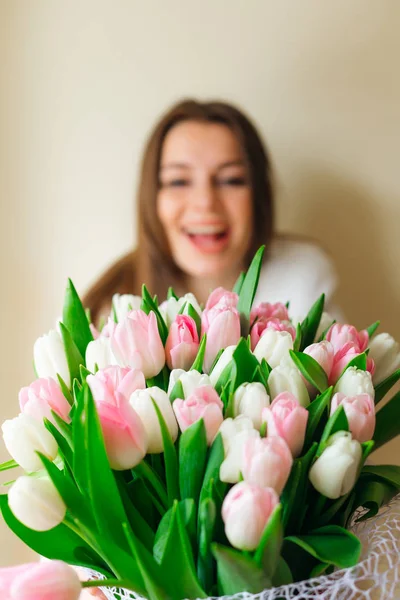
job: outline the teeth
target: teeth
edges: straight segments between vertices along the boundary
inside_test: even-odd
[[[199,225],[188,228],[185,228],[186,233],[190,235],[213,235],[223,233],[226,231],[226,227],[215,225]]]

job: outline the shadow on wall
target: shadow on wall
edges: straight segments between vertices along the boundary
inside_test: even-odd
[[[388,331],[400,341],[400,324],[399,313],[400,299],[396,290],[395,279],[398,275],[398,267],[387,242],[388,231],[379,208],[381,200],[353,181],[347,180],[335,173],[302,169],[296,182],[295,225],[302,233],[319,239],[324,247],[333,258],[339,277],[339,285],[337,300],[348,320],[360,328],[368,326],[377,319],[381,320],[381,331]],[[392,217],[394,223],[400,223],[400,198]],[[307,206],[306,210],[301,211],[301,206]],[[385,215],[386,224],[388,215]]]

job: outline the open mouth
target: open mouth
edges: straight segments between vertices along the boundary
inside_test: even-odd
[[[205,252],[219,252],[225,247],[229,240],[229,228],[224,225],[195,225],[197,226],[184,227],[182,230],[194,246],[198,249]]]

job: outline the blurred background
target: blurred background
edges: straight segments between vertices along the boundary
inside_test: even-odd
[[[32,347],[36,338],[51,328],[61,313],[66,278],[71,277],[82,293],[110,262],[131,248],[135,241],[134,195],[142,146],[155,120],[175,100],[189,96],[224,99],[238,104],[253,118],[270,149],[276,171],[278,229],[314,237],[331,253],[340,277],[339,302],[349,321],[361,328],[380,318],[383,328],[400,339],[400,275],[400,180],[399,176],[400,138],[400,3],[396,0],[279,0],[145,0],[69,0],[63,3],[50,0],[0,0],[0,146],[1,374],[0,422],[17,414],[17,390],[33,380]],[[31,556],[0,521],[0,565],[25,561]],[[400,462],[400,442],[396,440],[372,457],[378,462]],[[0,461],[9,457],[0,443]]]

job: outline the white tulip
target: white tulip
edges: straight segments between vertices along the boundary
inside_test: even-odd
[[[351,433],[343,431],[339,431],[330,437],[326,448],[312,466],[309,473],[309,478],[315,489],[323,495],[331,499],[336,499],[348,493],[354,486],[357,478],[362,456],[361,444],[357,440],[352,440]]]
[[[178,300],[173,297],[164,302],[159,306],[159,310],[164,319],[166,323],[168,328],[170,328],[171,324],[175,321],[176,317],[180,312],[183,306],[184,307],[182,315],[188,315],[188,307],[190,303],[201,319],[202,312],[201,308],[196,298],[192,293],[188,293],[178,299]]]
[[[254,350],[253,354],[254,354],[260,363],[264,358],[272,368],[278,367],[284,357],[288,355],[289,351],[293,349],[293,340],[291,334],[286,331],[276,331],[272,329],[266,329],[263,333]]]
[[[52,482],[47,478],[37,478],[26,476],[20,476],[12,486],[8,494],[8,501],[10,509],[16,518],[27,527],[36,531],[47,531],[59,525],[64,519],[66,512],[66,505]]]
[[[303,407],[307,407],[310,401],[309,395],[304,381],[298,369],[292,364],[285,360],[284,363],[272,369],[268,379],[268,384],[272,400],[276,398],[281,392],[288,392],[292,393]]]
[[[186,371],[182,369],[175,369],[171,371],[168,389],[168,395],[170,395],[174,387],[178,380],[181,382],[185,399],[188,397],[199,387],[212,384],[208,375],[199,373],[197,370]]]
[[[209,376],[211,383],[215,388],[215,386],[220,376],[224,369],[229,363],[232,360],[234,351],[238,347],[235,345],[230,345],[225,348],[214,367]]]
[[[118,362],[111,348],[111,337],[100,336],[99,338],[90,342],[87,346],[85,360],[87,369],[93,373],[95,372],[95,365],[97,364],[99,370],[112,365],[118,365]]]
[[[67,360],[63,343],[61,336],[57,330],[52,330],[47,334],[37,339],[34,345],[34,360],[35,368],[38,378],[45,378],[50,377],[57,381],[57,374],[60,375],[69,388],[71,384],[71,380]]]
[[[259,430],[262,423],[261,415],[263,408],[268,407],[271,401],[264,385],[258,382],[254,382],[252,383],[245,383],[238,387],[234,394],[233,401],[233,410],[234,416],[243,415],[251,419],[255,428]]]
[[[114,313],[117,319],[117,322],[121,322],[130,311],[140,309],[142,301],[141,296],[137,296],[130,294],[114,294],[112,298],[112,303],[113,311],[111,317],[114,321]]]
[[[353,397],[362,394],[368,394],[373,398],[375,397],[375,393],[371,375],[369,372],[357,369],[356,367],[349,367],[339,379],[334,389],[334,394],[341,393],[348,397]]]
[[[252,437],[259,437],[259,432],[254,428],[252,420],[245,416],[239,416],[234,419],[230,418],[224,420],[219,429],[219,433],[221,433],[224,447],[225,458],[220,467],[220,480],[227,483],[238,483],[243,463],[243,452],[245,443]]]
[[[373,359],[375,363],[375,371],[373,377],[374,384],[377,385],[392,374],[395,371],[400,368],[400,345],[389,333],[381,333],[372,338],[369,347],[370,348],[369,357]]]
[[[164,448],[161,430],[156,412],[151,399],[156,403],[163,417],[174,443],[178,435],[178,425],[168,395],[160,388],[155,386],[143,390],[141,389],[134,391],[130,398],[130,403],[139,416],[143,424],[147,434],[148,440],[148,445],[147,452],[151,454],[159,453],[163,452]]]
[[[315,337],[315,342],[319,342],[318,341],[322,335],[327,329],[329,327],[333,324],[335,320],[333,316],[326,312],[323,312],[321,318]]]
[[[43,468],[42,462],[36,452],[38,451],[45,455],[49,460],[53,461],[57,455],[58,447],[56,440],[46,428],[43,423],[26,414],[22,413],[20,415],[10,420],[6,420],[2,425],[3,438],[6,448],[15,461],[23,468],[27,471],[36,471]]]

